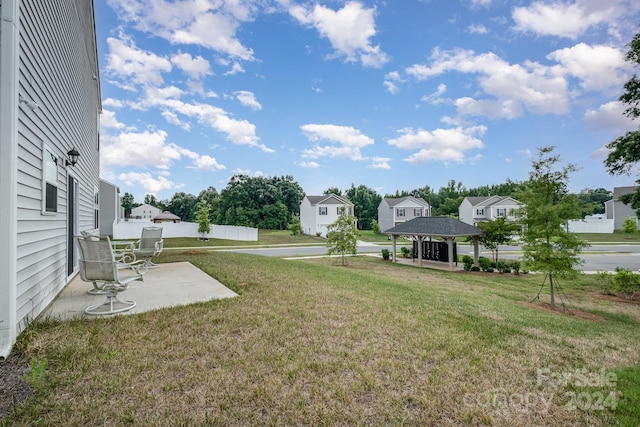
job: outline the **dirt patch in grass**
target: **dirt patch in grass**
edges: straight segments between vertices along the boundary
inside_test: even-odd
[[[637,294],[631,299],[611,293],[604,294],[600,292],[591,292],[589,295],[596,299],[605,300],[612,302],[636,305],[640,306],[640,294]]]
[[[25,381],[23,377],[30,369],[28,365],[23,362],[17,357],[9,357],[8,359],[0,363],[0,418],[10,413],[15,406],[30,398],[33,394],[33,390],[30,384]]]
[[[536,302],[530,302],[520,301],[519,304],[525,306],[530,307],[549,312],[555,314],[565,316],[575,317],[587,320],[600,321],[605,321],[605,318],[596,314],[573,308],[567,309],[557,304],[555,310],[551,309],[550,303]]]

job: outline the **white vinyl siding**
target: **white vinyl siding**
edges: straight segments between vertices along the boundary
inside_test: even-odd
[[[68,235],[67,218],[67,179],[71,170],[78,181],[78,196],[75,202],[78,210],[76,228],[80,230],[92,229],[94,225],[95,206],[93,189],[99,185],[98,136],[100,101],[98,76],[93,19],[93,2],[82,0],[21,0],[20,5],[18,56],[18,89],[20,96],[37,104],[36,110],[20,104],[18,112],[17,133],[16,209],[17,213],[16,236],[16,327],[19,332],[49,304],[67,283],[67,245],[72,236]],[[57,181],[56,212],[47,212],[45,196],[46,190],[44,181],[55,182],[53,175],[43,157],[48,153],[58,159],[56,168]],[[82,154],[76,167],[65,166],[66,154],[73,146]]]

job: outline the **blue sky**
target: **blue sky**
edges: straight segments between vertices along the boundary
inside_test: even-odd
[[[293,0],[107,0],[95,2],[103,111],[101,118],[101,176],[133,195],[139,203],[149,192],[162,201],[181,191],[196,195],[211,185],[222,191],[232,175],[269,176],[292,175],[308,195],[320,194],[330,186],[343,189],[364,184],[382,195],[429,185],[436,191],[453,179],[469,188],[527,179],[535,148],[553,144],[564,161],[576,164],[581,169],[571,176],[570,190],[632,185],[637,176],[612,177],[604,170],[605,144],[640,124],[625,117],[617,100],[635,69],[624,59],[629,41],[640,29],[640,2],[633,0],[508,1],[504,0],[301,1]]]

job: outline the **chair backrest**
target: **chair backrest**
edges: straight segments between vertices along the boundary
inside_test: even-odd
[[[88,235],[84,236],[77,236],[75,237],[79,250],[79,264],[81,277],[83,281],[103,281],[112,282],[118,280],[117,269],[117,265],[115,261],[111,242],[108,236],[101,236]]]
[[[142,252],[155,252],[157,247],[156,243],[162,240],[162,232],[163,228],[155,226],[153,227],[145,227],[142,229],[142,233],[138,248]]]

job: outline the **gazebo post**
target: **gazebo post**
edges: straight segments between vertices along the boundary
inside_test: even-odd
[[[452,271],[454,270],[453,259],[453,245],[455,238],[456,237],[447,237],[446,240],[447,244],[449,265],[449,270]]]
[[[479,265],[479,240],[478,236],[473,236],[474,256],[474,266],[478,267]]]
[[[397,262],[396,255],[396,241],[397,237],[394,233],[392,236],[392,262],[395,263]]]
[[[421,267],[423,266],[422,257],[422,246],[423,236],[417,235],[419,236],[414,236],[417,238],[418,250],[419,266]]]

